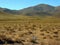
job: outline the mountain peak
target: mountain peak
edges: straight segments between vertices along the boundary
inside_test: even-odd
[[[39,4],[35,6],[40,7],[50,7],[54,8],[55,7],[47,4]]]
[[[48,6],[48,4],[37,4],[41,6],[41,5],[46,6]]]

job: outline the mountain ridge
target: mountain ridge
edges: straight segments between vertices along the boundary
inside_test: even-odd
[[[3,12],[11,14],[21,15],[34,16],[34,15],[43,16],[47,15],[52,16],[50,15],[58,14],[59,13],[59,16],[60,14],[59,11],[60,12],[60,6],[53,6],[46,4],[38,4],[38,5],[26,8],[19,10],[13,10],[5,8],[0,8],[0,12]]]

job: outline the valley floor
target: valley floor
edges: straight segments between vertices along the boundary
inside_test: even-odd
[[[2,22],[1,20],[0,25],[0,44],[3,45],[3,44],[6,45],[60,45],[60,23],[41,23],[36,21],[34,22],[22,22],[24,21],[18,22]]]

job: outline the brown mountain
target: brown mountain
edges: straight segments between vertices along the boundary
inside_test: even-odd
[[[3,12],[11,14],[15,14],[24,15],[32,16],[36,15],[43,16],[50,15],[48,16],[55,15],[56,14],[57,16],[57,14],[60,15],[60,6],[53,6],[45,4],[40,4],[38,5],[26,8],[19,10],[12,10],[5,8],[0,8],[0,11]]]

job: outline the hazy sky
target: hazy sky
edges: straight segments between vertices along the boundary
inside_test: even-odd
[[[0,7],[12,9],[17,9],[15,10],[21,9],[32,6],[39,4],[48,4],[54,6],[58,6],[59,5],[60,7],[60,0],[0,0]]]

